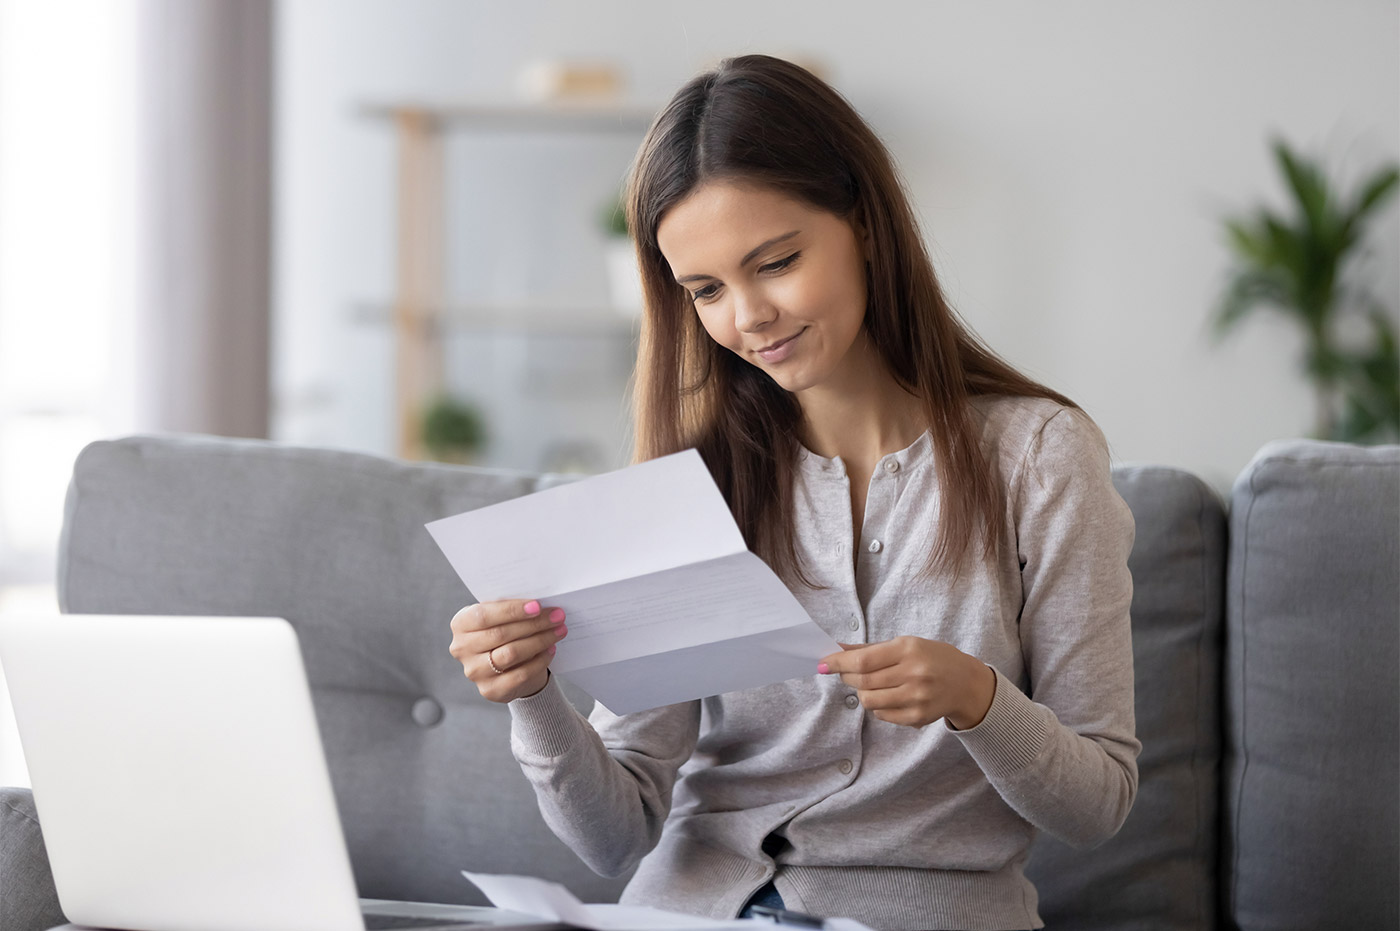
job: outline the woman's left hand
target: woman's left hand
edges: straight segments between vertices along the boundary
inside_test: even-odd
[[[866,645],[842,645],[844,652],[825,657],[817,667],[820,674],[839,674],[846,685],[856,688],[860,702],[880,720],[919,728],[945,717],[951,726],[960,730],[976,726],[985,716],[995,695],[996,675],[988,665],[948,644],[913,636],[902,636],[892,640]]]

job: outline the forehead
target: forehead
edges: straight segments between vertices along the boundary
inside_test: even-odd
[[[714,180],[704,184],[674,206],[662,217],[657,229],[657,244],[677,275],[706,270],[711,265],[737,262],[749,249],[768,239],[795,230],[815,233],[838,218],[770,188]]]

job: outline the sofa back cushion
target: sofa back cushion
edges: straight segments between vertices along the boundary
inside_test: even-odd
[[[424,529],[425,522],[538,490],[551,480],[536,476],[396,462],[354,453],[290,448],[252,441],[177,437],[127,439],[90,445],[78,458],[69,494],[59,570],[59,599],[66,612],[281,616],[291,621],[300,638],[336,796],[361,896],[477,904],[485,901],[458,871],[533,873],[560,881],[586,900],[614,900],[624,882],[597,877],[543,825],[532,791],[509,752],[509,711],[481,699],[449,652],[451,617],[472,598]]]
[[[1114,484],[1134,514],[1136,534],[1130,562],[1134,586],[1132,614],[1137,733],[1144,746],[1139,761],[1139,790],[1134,807],[1118,835],[1096,849],[1078,852],[1043,834],[1035,841],[1027,872],[1039,891],[1041,914],[1048,926],[1086,930],[1149,927],[1166,931],[1215,928],[1217,912],[1218,787],[1220,755],[1220,680],[1226,517],[1219,497],[1199,479],[1186,472],[1161,467],[1116,467]]]
[[[1312,441],[1285,441],[1264,446],[1234,484],[1230,522],[1231,545],[1227,600],[1227,652],[1224,889],[1230,918],[1241,929],[1396,928],[1400,923],[1400,703],[1400,446],[1368,448]]]

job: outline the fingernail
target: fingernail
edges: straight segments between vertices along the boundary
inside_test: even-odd
[[[540,613],[541,607],[538,601],[533,600],[524,604],[524,610],[527,615],[533,616]]]
[[[554,645],[550,645],[548,648],[548,653],[551,655],[555,655],[557,651],[557,647]]]
[[[549,614],[549,620],[553,623],[558,624],[565,620],[565,612],[560,608],[555,607]]]
[[[567,633],[567,626],[562,625],[555,628],[556,638],[561,640]]]
[[[830,671],[829,665],[823,662],[818,664],[817,669],[819,674],[828,674]]]

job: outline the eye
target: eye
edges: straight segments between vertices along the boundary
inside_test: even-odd
[[[783,259],[760,267],[759,272],[776,271],[780,271],[787,268],[796,262],[802,252],[796,252],[791,255]]]
[[[718,288],[717,284],[712,284],[693,292],[692,297],[695,301],[707,300],[715,295]]]

